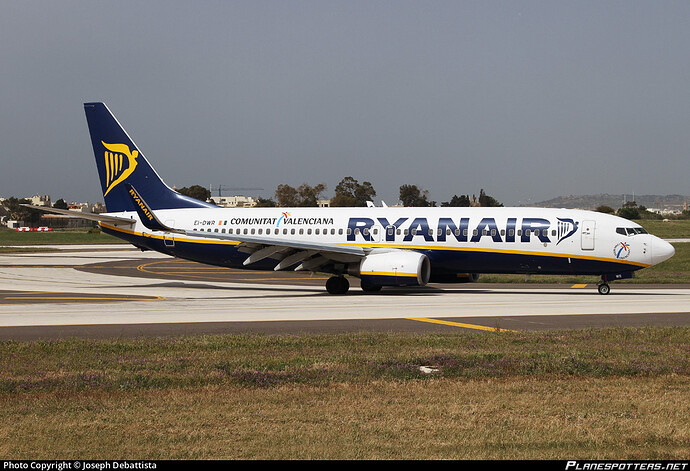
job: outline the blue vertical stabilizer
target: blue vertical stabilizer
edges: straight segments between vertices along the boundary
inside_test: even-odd
[[[104,103],[84,103],[85,111],[106,206],[108,212],[135,211],[136,209],[128,192],[126,183],[134,187],[152,210],[183,208],[196,208],[215,207],[214,205],[177,193],[165,184]]]

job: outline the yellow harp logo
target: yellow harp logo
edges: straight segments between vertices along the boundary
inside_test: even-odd
[[[106,176],[106,184],[107,188],[104,194],[105,197],[109,192],[112,189],[133,173],[137,165],[137,158],[139,154],[137,150],[130,151],[129,147],[125,144],[109,144],[101,141],[106,150],[104,153]]]

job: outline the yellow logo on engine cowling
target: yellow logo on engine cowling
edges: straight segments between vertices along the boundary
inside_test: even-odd
[[[137,165],[137,158],[139,153],[136,149],[131,151],[127,144],[109,144],[101,141],[106,150],[104,153],[106,176],[106,182],[107,188],[103,196],[105,196],[116,186],[133,173]]]

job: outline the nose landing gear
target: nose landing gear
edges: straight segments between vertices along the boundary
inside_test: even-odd
[[[628,279],[634,278],[634,272],[624,272],[620,273],[616,273],[602,274],[601,279],[597,285],[598,287],[598,292],[603,295],[609,294],[610,290],[609,281]]]
[[[604,295],[609,294],[610,292],[610,286],[604,281],[602,281],[598,283],[598,290],[599,294]]]

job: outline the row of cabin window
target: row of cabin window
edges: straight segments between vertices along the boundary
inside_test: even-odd
[[[231,228],[227,230],[227,234],[260,235],[264,235],[264,230],[261,228],[257,229],[253,228],[237,229],[236,232]],[[298,230],[294,228],[291,229],[283,228],[282,235],[305,235],[305,229],[301,228]],[[406,229],[403,230],[398,228],[396,231],[397,235],[420,235],[423,233],[415,229],[410,230]],[[548,235],[548,229],[538,230],[540,229],[528,229],[524,231],[526,235],[533,234],[536,236],[543,235]],[[276,228],[274,229],[265,229],[265,235],[280,235],[280,229]],[[460,229],[451,230],[451,229],[446,229],[446,236],[454,235],[459,237],[461,233]],[[495,236],[498,232],[494,229],[490,230],[485,229],[481,232],[483,236]],[[375,228],[370,232],[369,228],[364,228],[361,233],[365,235],[373,234],[378,236],[378,228]],[[340,229],[330,228],[330,235],[341,235],[345,232],[341,227]],[[324,228],[322,232],[318,228],[313,230],[314,235],[329,235],[329,230]],[[226,229],[214,229],[208,228],[206,232],[226,233]],[[510,237],[516,236],[516,232],[513,228],[508,231]],[[312,235],[312,228],[306,228],[306,235]],[[434,236],[434,229],[428,229],[428,235]],[[468,229],[463,229],[462,235],[468,237]],[[523,235],[522,229],[517,229],[517,237]],[[388,235],[393,235],[393,228],[387,228]],[[506,230],[501,228],[500,235],[506,236]],[[354,233],[359,236],[360,229],[355,227]],[[347,235],[352,235],[352,228],[346,230]],[[443,229],[436,229],[438,235],[442,235]],[[475,229],[472,233],[473,236],[477,236],[479,232]],[[552,236],[556,236],[556,230],[552,230]]]
[[[223,228],[219,230],[218,228],[213,229],[209,228],[205,231],[207,232],[224,233],[242,235],[280,235],[281,230],[277,228],[273,229],[269,228],[265,230],[261,228],[257,229],[253,228],[249,229],[248,228],[242,229],[239,228],[235,230],[231,228],[227,229]],[[297,235],[295,234],[304,235],[306,230],[302,228],[298,230],[294,228],[290,229],[282,228],[282,235]],[[310,235],[313,233],[316,235],[328,235],[329,229],[324,228],[322,232],[319,228],[313,230],[309,227],[306,231],[306,235]],[[336,231],[340,236],[344,233],[343,229],[338,229],[332,228],[330,231],[330,235],[336,235]]]

